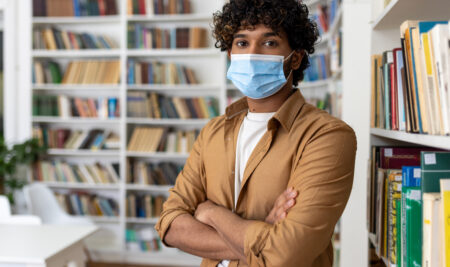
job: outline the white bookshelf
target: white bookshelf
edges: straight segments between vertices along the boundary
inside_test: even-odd
[[[81,59],[86,57],[89,58],[116,58],[120,57],[121,53],[120,49],[84,49],[80,50],[34,50],[31,55],[35,58],[79,58]]]

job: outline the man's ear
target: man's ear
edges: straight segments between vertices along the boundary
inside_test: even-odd
[[[231,49],[228,49],[227,51],[228,59],[231,60]]]
[[[292,56],[291,65],[293,70],[297,70],[300,66],[304,56],[305,56],[305,51],[303,50],[298,50],[300,51],[295,51],[293,55]]]

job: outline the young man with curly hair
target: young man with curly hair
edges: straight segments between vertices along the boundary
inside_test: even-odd
[[[231,62],[227,76],[245,96],[228,107],[225,114],[210,121],[202,130],[176,183],[164,205],[164,210],[156,227],[164,243],[195,255],[203,257],[202,266],[240,266],[319,267],[332,266],[333,250],[331,239],[335,225],[342,213],[349,197],[352,185],[356,147],[356,140],[353,130],[343,122],[306,103],[299,90],[294,88],[303,78],[303,72],[309,65],[308,56],[314,52],[314,45],[318,38],[317,26],[308,17],[309,13],[306,6],[296,0],[230,0],[221,11],[214,14],[214,33],[217,48],[228,52]]]

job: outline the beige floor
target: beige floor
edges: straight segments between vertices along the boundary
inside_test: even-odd
[[[148,265],[135,265],[117,264],[106,263],[94,262],[88,262],[86,266],[87,267],[177,267],[175,266],[166,266]]]

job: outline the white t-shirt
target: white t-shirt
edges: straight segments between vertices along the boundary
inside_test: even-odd
[[[246,166],[248,160],[252,152],[260,140],[267,130],[267,124],[271,117],[272,118],[275,112],[267,113],[256,113],[248,112],[241,125],[238,136],[236,147],[235,170],[235,184],[234,201],[236,206],[241,187],[241,184]],[[224,260],[219,263],[217,267],[228,267],[230,261]]]

